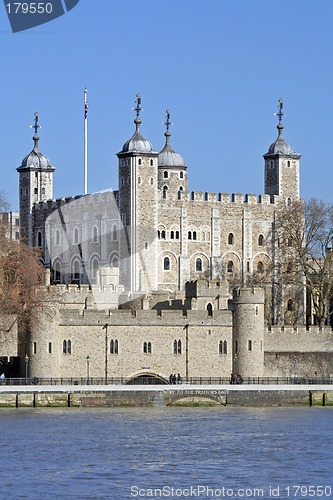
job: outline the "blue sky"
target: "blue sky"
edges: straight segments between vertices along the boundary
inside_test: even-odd
[[[56,168],[54,179],[54,196],[59,197],[83,193],[83,89],[87,86],[89,103],[89,192],[117,187],[117,153],[134,131],[133,110],[136,92],[141,92],[143,110],[141,131],[158,152],[164,147],[165,108],[170,108],[173,122],[171,144],[184,158],[188,169],[190,190],[263,194],[263,155],[277,136],[275,112],[280,98],[284,99],[284,139],[301,155],[301,190],[304,198],[315,197],[331,201],[333,156],[330,147],[332,143],[333,35],[333,2],[329,0],[231,0],[81,0],[75,8],[60,18],[36,28],[15,34],[11,33],[4,6],[0,6],[0,16],[1,166],[0,191],[6,191],[12,210],[18,209],[18,176],[16,169],[32,148],[33,112],[38,111],[42,128],[40,132],[40,148]]]

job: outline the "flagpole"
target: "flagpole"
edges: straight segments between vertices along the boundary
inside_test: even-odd
[[[87,90],[85,87],[84,92],[84,194],[86,195],[88,192],[87,184],[88,168],[88,146],[87,142],[88,122],[88,107],[87,94]]]

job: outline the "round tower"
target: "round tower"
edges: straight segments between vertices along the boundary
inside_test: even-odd
[[[166,142],[164,147],[158,156],[158,187],[162,192],[163,198],[182,199],[184,195],[188,193],[188,186],[187,169],[184,160],[181,155],[173,150],[170,143],[171,134],[169,129],[171,125],[170,118],[170,110],[166,109],[166,122],[163,124],[167,127],[165,132]]]
[[[264,373],[264,290],[260,288],[240,288],[233,291],[234,316],[233,329],[233,373],[241,375],[242,378],[253,377],[262,377]]]

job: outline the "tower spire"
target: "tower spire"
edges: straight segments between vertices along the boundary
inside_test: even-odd
[[[34,125],[30,125],[30,128],[34,128],[35,132],[33,139],[35,144],[34,145],[34,149],[38,149],[38,142],[39,138],[38,133],[38,129],[42,127],[38,124],[39,115],[38,117],[38,112],[35,112],[34,115]]]
[[[170,120],[170,110],[168,109],[166,109],[166,121],[164,122],[163,123],[164,126],[165,124],[166,130],[165,134],[164,134],[166,138],[166,142],[169,143],[169,139],[171,135],[170,129],[169,131],[171,125],[173,125],[171,121]]]
[[[134,121],[134,123],[136,124],[136,128],[138,132],[140,125],[142,122],[140,118],[140,112],[144,110],[141,107],[141,97],[139,93],[136,94],[136,99],[135,104],[137,105],[133,109],[136,113],[136,117]]]

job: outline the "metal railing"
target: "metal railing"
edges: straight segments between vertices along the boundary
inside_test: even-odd
[[[156,377],[144,377],[132,378],[120,377],[100,378],[90,377],[88,380],[86,377],[56,378],[42,378],[35,377],[31,378],[7,378],[0,381],[0,385],[46,385],[50,386],[59,385],[117,385],[169,385],[169,380]],[[333,377],[246,377],[241,380],[232,384],[253,385],[303,385],[329,385],[333,384]],[[187,384],[188,385],[227,385],[231,384],[230,378],[224,377],[189,377],[188,380],[177,381],[171,385]]]

